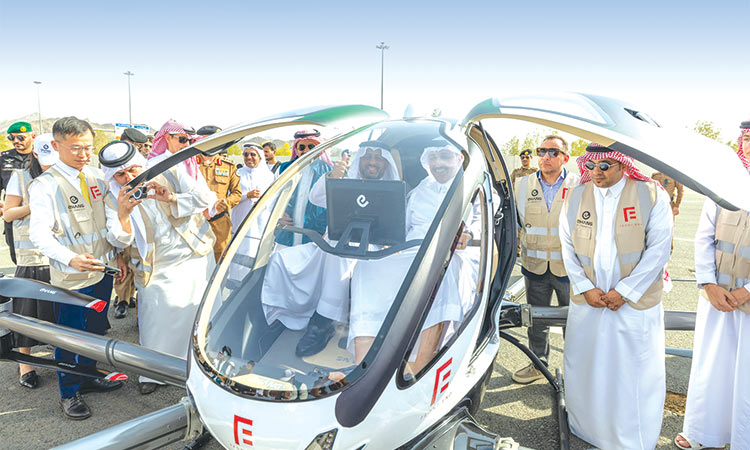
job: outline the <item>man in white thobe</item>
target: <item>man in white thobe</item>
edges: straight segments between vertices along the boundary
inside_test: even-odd
[[[699,221],[695,239],[695,260],[696,278],[701,290],[698,301],[691,372],[689,382],[683,431],[675,439],[675,444],[681,448],[723,447],[729,443],[732,449],[750,448],[750,384],[747,379],[750,369],[750,214],[746,211],[729,211],[717,206],[711,199],[706,199]],[[739,142],[738,155],[747,170],[750,166],[746,158],[745,142],[750,143],[750,122],[744,122]]]
[[[184,170],[170,170],[148,183],[149,194],[146,200],[132,200],[137,204],[130,216],[133,232],[127,234],[119,223],[110,225],[109,230],[116,238],[121,249],[132,245],[131,253],[137,252],[137,257],[130,261],[136,272],[135,282],[139,293],[138,315],[140,344],[148,348],[186,359],[195,316],[206,286],[215,265],[212,252],[213,235],[201,212],[213,204],[214,196],[204,183],[198,182]],[[141,173],[147,161],[137,152],[129,152],[126,143],[116,142],[104,147],[100,153],[102,168],[111,190],[116,196],[123,186]],[[152,393],[161,382],[141,376],[139,389],[142,394]]]
[[[277,319],[289,330],[306,330],[296,348],[297,355],[302,357],[316,354],[323,350],[335,331],[333,322],[347,322],[349,309],[349,287],[352,270],[358,260],[331,255],[325,252],[312,243],[277,250],[269,260],[262,292],[262,303],[267,322],[271,326]],[[347,178],[378,180],[400,180],[398,169],[387,144],[376,141],[364,141],[349,167],[346,162],[338,161],[329,175],[322,177],[311,187],[309,201],[315,206],[325,208],[327,202],[325,185],[327,178]]]
[[[666,192],[638,171],[632,158],[592,143],[577,161],[581,170],[581,183],[568,197],[560,217],[560,234],[564,264],[571,283],[571,294],[564,351],[565,391],[571,429],[577,436],[602,449],[654,449],[660,434],[665,393],[664,336],[663,309],[660,302],[664,268],[669,257],[672,232],[671,210]]]
[[[394,301],[405,276],[416,255],[417,247],[377,260],[362,261],[355,267],[352,279],[352,293],[348,347],[354,354],[356,363],[361,362],[372,345]],[[455,253],[444,275],[422,329],[420,340],[410,358],[410,369],[415,373],[430,361],[439,348],[440,343],[448,338],[450,323],[460,323],[473,302],[478,256],[471,251],[464,250],[475,233],[478,238],[481,230],[480,214],[474,214],[471,223],[463,232]],[[463,161],[463,156],[459,149],[442,140],[432,144],[424,150],[420,161],[429,175],[408,194],[406,213],[406,240],[424,239]]]

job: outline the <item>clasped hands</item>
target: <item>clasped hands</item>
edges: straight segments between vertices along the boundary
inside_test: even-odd
[[[626,301],[614,288],[605,294],[601,289],[595,288],[583,293],[586,301],[589,305],[595,308],[603,308],[605,307],[613,311],[617,311]]]
[[[724,312],[731,312],[750,300],[750,292],[743,287],[729,291],[715,284],[707,284],[703,286],[709,301],[717,310]]]

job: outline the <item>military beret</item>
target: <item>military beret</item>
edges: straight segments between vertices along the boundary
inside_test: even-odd
[[[750,120],[745,121],[741,122],[740,129],[746,129],[750,128]]]
[[[212,125],[208,125],[202,127],[198,129],[197,134],[201,136],[206,136],[214,134],[222,130],[217,126]]]
[[[519,156],[528,155],[530,156],[532,153],[531,149],[523,149],[519,154]]]
[[[136,143],[144,143],[148,141],[147,137],[141,132],[134,128],[128,128],[123,131],[121,136],[121,140],[127,140]]]
[[[8,128],[7,133],[23,133],[32,132],[32,128],[30,123],[20,121],[22,122],[18,122],[14,123]]]

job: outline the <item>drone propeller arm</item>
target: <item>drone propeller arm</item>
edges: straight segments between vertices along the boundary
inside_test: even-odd
[[[107,302],[77,292],[62,288],[43,282],[35,280],[20,278],[0,276],[0,297],[5,297],[17,299],[25,299],[25,298],[48,301],[87,308],[100,312],[106,307]]]
[[[125,374],[118,372],[104,373],[98,370],[88,366],[82,366],[78,364],[43,358],[28,355],[14,351],[11,351],[6,354],[0,356],[4,359],[34,366],[77,375],[95,378],[101,378],[114,381],[121,380],[125,380],[128,378]]]
[[[75,329],[7,312],[0,312],[0,328],[5,328],[31,338],[113,366],[121,370],[131,372],[177,386],[184,386],[187,375],[187,364],[184,359],[142,347],[138,345],[107,338]]]

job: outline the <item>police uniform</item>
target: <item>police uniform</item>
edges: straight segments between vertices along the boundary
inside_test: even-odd
[[[511,173],[511,184],[515,185],[515,181],[519,178],[529,175],[538,171],[538,168],[534,167],[525,168],[520,167],[515,169]]]
[[[218,200],[226,199],[228,210],[218,213],[208,220],[216,237],[216,241],[214,245],[214,255],[217,262],[230,241],[232,225],[229,212],[241,200],[242,196],[239,177],[236,173],[236,167],[226,156],[220,155],[212,159],[201,159],[199,168],[207,183],[209,189],[216,193]]]
[[[18,152],[15,148],[5,151],[0,154],[0,192],[5,191],[11,176],[15,169],[25,169],[31,157],[32,150],[29,146],[29,152],[24,154]],[[5,241],[9,248],[11,258],[14,264],[17,264],[14,244],[12,223],[5,222],[4,227]],[[8,128],[7,133],[26,133],[32,131],[31,125],[26,122],[18,122],[13,124]]]
[[[662,185],[669,196],[670,200],[670,205],[672,208],[674,219],[674,207],[679,208],[683,197],[684,188],[682,184],[660,172],[653,173],[651,178]],[[672,241],[670,253],[673,251],[674,246]]]

